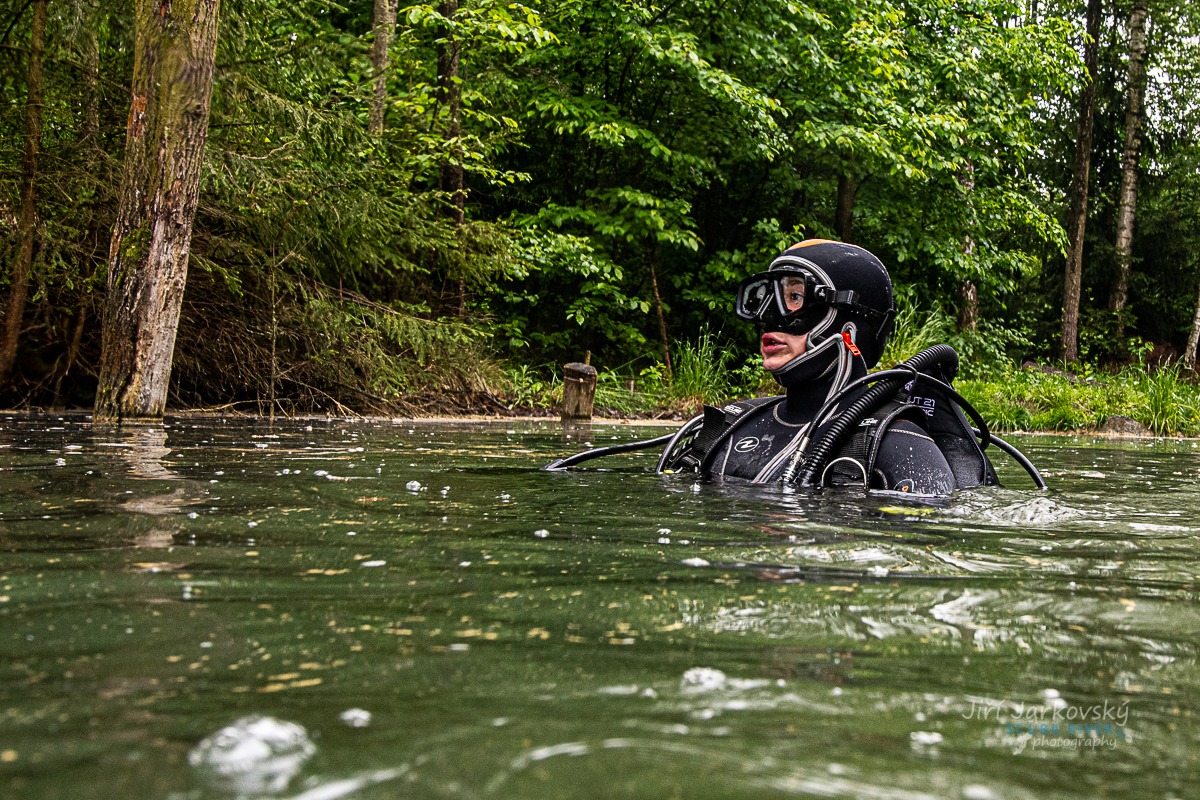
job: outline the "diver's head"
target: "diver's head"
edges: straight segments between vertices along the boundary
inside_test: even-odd
[[[807,362],[827,360],[818,354],[836,352],[846,332],[869,368],[878,362],[891,331],[894,311],[891,281],[882,263],[873,254],[858,246],[819,239],[806,241],[788,248],[772,262],[768,271],[749,276],[738,287],[736,313],[740,318],[757,323],[763,335],[764,366],[779,378],[794,371],[808,375]],[[793,353],[794,357],[783,363],[783,355]]]

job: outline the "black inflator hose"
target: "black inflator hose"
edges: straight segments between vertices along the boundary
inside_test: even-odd
[[[843,443],[853,429],[867,414],[892,397],[903,384],[904,379],[936,365],[943,367],[944,374],[951,378],[957,373],[959,361],[956,351],[947,344],[935,344],[902,364],[905,369],[903,376],[879,381],[868,389],[835,418],[815,442],[808,454],[802,454],[804,462],[795,479],[796,484],[803,488],[811,488],[816,485],[827,461]]]
[[[609,455],[646,449],[662,445],[672,440],[677,435],[673,433],[653,439],[595,448],[560,459],[541,467],[541,471],[563,471],[578,464],[597,458]]]

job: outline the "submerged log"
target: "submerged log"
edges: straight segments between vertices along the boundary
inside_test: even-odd
[[[561,417],[564,422],[575,420],[590,420],[592,416],[597,377],[597,370],[593,367],[583,363],[574,362],[564,365],[564,385]]]

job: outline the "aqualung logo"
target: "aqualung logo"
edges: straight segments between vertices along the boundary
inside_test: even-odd
[[[741,453],[745,453],[753,451],[759,446],[760,442],[759,438],[755,437],[747,437],[738,441],[734,446],[734,451]]]

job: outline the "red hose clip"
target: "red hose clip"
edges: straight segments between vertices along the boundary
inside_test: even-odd
[[[843,331],[841,334],[844,343],[849,350],[854,356],[861,357],[861,353],[854,342],[849,332]]]

